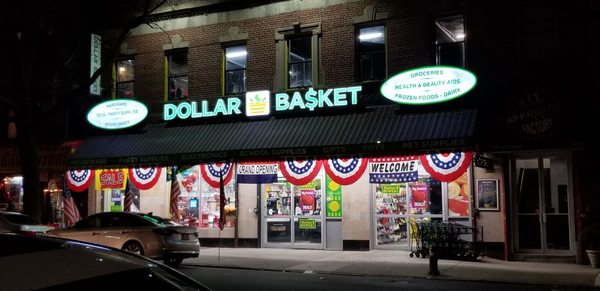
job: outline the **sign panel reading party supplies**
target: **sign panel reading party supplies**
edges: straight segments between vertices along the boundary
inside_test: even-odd
[[[116,99],[103,102],[97,105],[90,110],[87,115],[87,119],[90,124],[96,127],[109,130],[120,129],[131,127],[139,123],[145,119],[148,114],[148,109],[144,104],[136,100],[124,99]]]
[[[459,68],[447,66],[433,66],[417,68],[402,72],[390,78],[382,84],[380,89],[383,96],[397,103],[412,105],[421,105],[445,102],[460,97],[473,89],[476,84],[477,80],[476,76],[469,71]]]

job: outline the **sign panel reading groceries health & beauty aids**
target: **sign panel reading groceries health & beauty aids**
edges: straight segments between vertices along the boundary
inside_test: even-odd
[[[410,105],[423,105],[444,102],[457,98],[467,93],[475,87],[477,80],[476,76],[469,71],[459,68],[447,66],[432,66],[413,69],[402,72],[390,78],[383,83],[380,89],[382,95],[386,98],[398,103]]]

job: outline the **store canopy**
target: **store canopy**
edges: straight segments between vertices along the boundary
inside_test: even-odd
[[[369,109],[363,112],[342,115],[278,118],[264,120],[182,126],[169,126],[165,124],[149,124],[143,133],[89,137],[69,159],[70,167],[97,167],[154,164],[180,164],[232,160],[253,160],[278,159],[284,157],[306,157],[338,156],[359,154],[368,156],[436,151],[473,149],[472,139],[475,126],[476,110],[406,114],[399,111],[393,106],[383,106]]]

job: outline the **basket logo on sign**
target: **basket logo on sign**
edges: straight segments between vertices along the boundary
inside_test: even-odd
[[[413,69],[402,72],[390,78],[383,83],[380,89],[382,95],[386,98],[398,103],[410,105],[421,105],[445,102],[459,97],[467,93],[475,87],[477,80],[476,76],[471,72],[461,68],[446,66],[433,66]]]
[[[246,116],[268,116],[270,113],[270,91],[256,91],[252,92],[246,92]]]

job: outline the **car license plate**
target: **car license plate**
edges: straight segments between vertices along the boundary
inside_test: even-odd
[[[182,240],[189,240],[189,234],[181,234]]]

